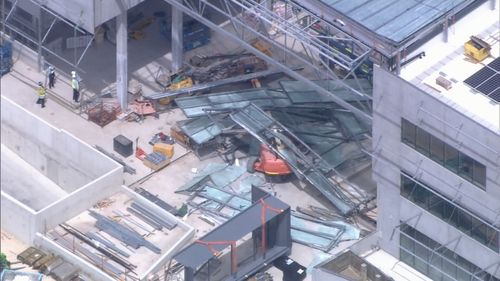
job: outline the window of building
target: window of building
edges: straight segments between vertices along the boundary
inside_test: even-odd
[[[446,222],[477,241],[498,253],[500,250],[500,231],[496,228],[449,200],[428,186],[420,182],[413,180],[411,176],[404,172],[401,177],[401,195],[440,219]]]
[[[463,281],[500,281],[499,279],[483,271],[477,266],[432,239],[421,233],[409,225],[402,223],[400,230],[400,259],[420,272],[425,275],[436,281],[450,281],[454,280]]]
[[[444,142],[437,138],[433,136],[431,136],[430,141],[430,155],[433,160],[443,165],[444,161],[444,150],[445,146]]]
[[[402,137],[403,141],[413,146],[415,145],[416,135],[416,126],[404,119],[402,119]]]
[[[429,157],[436,162],[442,165],[467,180],[471,182],[482,189],[485,189],[486,183],[486,167],[477,161],[453,147],[449,145],[415,125],[405,119],[402,119],[402,142],[416,149],[421,153]]]
[[[417,127],[416,136],[416,148],[422,153],[426,155],[429,155],[430,149],[430,134],[423,130]]]
[[[456,173],[458,172],[459,154],[458,150],[453,147],[449,146],[445,146],[445,167]]]

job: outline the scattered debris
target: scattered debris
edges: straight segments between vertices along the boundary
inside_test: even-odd
[[[108,207],[114,203],[115,201],[109,198],[108,199],[104,199],[100,201],[95,204],[94,204],[93,208],[99,209],[103,209]]]

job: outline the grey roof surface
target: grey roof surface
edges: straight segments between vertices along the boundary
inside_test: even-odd
[[[400,43],[421,29],[432,23],[452,10],[460,6],[466,2],[472,2],[469,0],[319,0],[322,2],[381,36],[386,38],[395,43]]]

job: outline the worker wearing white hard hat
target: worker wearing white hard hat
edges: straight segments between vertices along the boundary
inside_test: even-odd
[[[80,97],[79,90],[79,82],[77,78],[75,70],[71,72],[72,79],[71,83],[73,91],[73,101],[78,102],[79,102],[79,95]]]
[[[49,87],[50,89],[54,87],[55,87],[55,70],[53,66],[49,66],[48,73],[49,83]]]

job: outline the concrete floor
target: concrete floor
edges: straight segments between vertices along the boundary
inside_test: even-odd
[[[101,207],[93,210],[102,215],[114,218],[122,224],[126,225],[143,236],[161,250],[164,255],[170,248],[186,234],[185,230],[178,226],[170,230],[164,228],[161,230],[154,230],[147,224],[126,210],[133,201],[127,194],[121,192],[109,197]],[[153,252],[145,247],[141,247],[137,249],[133,249],[116,239],[95,227],[95,219],[86,211],[66,222],[68,224],[74,227],[84,233],[90,232],[94,233],[98,233],[110,241],[119,248],[128,252],[131,256],[125,259],[138,267],[133,271],[142,276],[150,266],[160,258],[161,254],[157,254]],[[147,228],[140,228],[117,215],[117,213],[121,213],[131,217],[134,221],[139,223]],[[56,228],[59,233],[64,233],[65,231],[59,228]]]
[[[61,188],[59,186],[22,159],[18,155],[2,144],[1,147],[1,184],[2,190],[33,210],[38,211],[49,205],[59,199],[65,197],[68,193]]]

